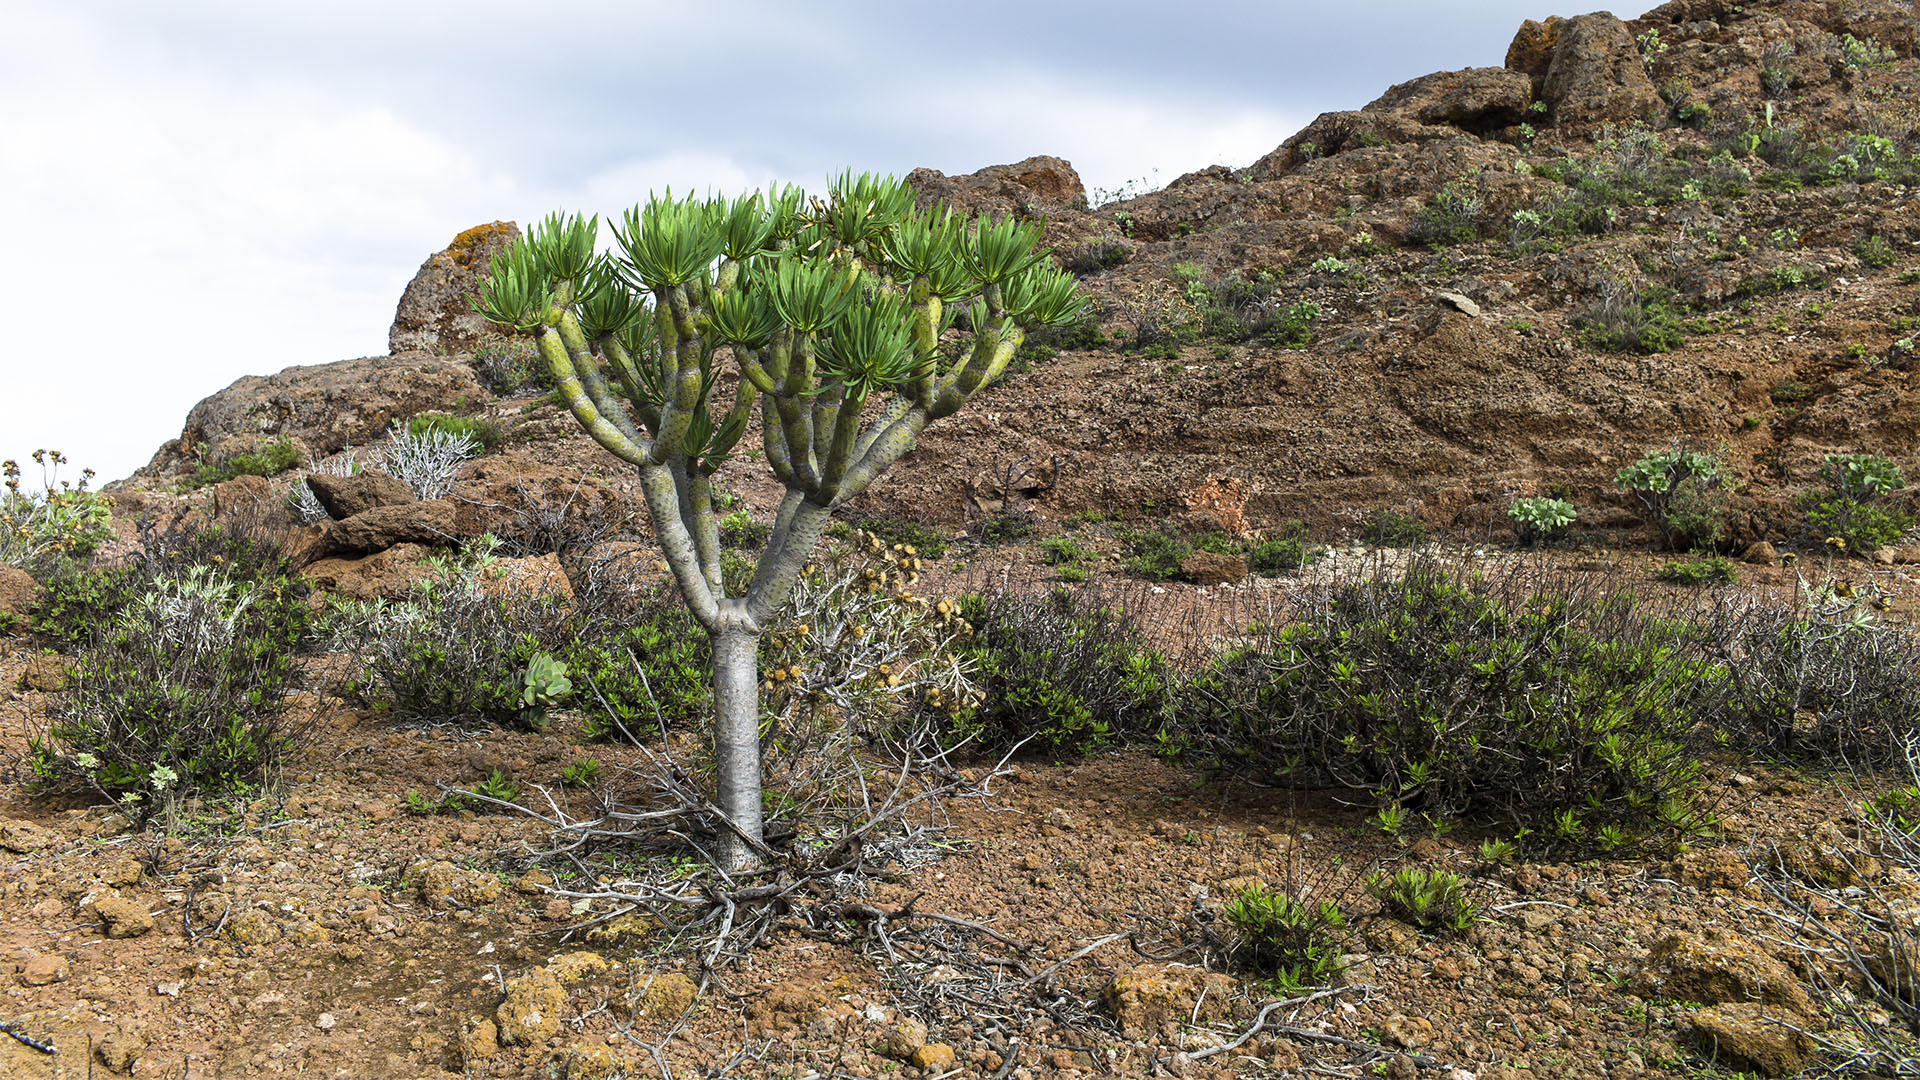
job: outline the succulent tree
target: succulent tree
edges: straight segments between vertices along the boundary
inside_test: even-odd
[[[836,508],[866,489],[910,448],[927,424],[955,412],[1005,368],[1031,326],[1071,323],[1086,305],[1073,277],[1052,267],[1037,225],[1010,220],[966,220],[944,208],[916,211],[911,190],[897,180],[842,174],[824,201],[790,187],[733,199],[655,197],[628,212],[614,234],[617,252],[596,252],[597,218],[554,216],[494,262],[474,306],[493,323],[533,334],[575,419],[606,449],[637,468],[656,533],[680,592],[713,644],[717,806],[728,819],[719,858],[734,868],[763,862],[758,653],[762,632],[788,597]],[[730,596],[724,586],[712,478],[743,436],[758,405],[765,461],[786,491],[749,585]],[[939,347],[963,310],[972,341],[954,357]],[[729,357],[739,374],[735,393],[716,395],[716,358]]]

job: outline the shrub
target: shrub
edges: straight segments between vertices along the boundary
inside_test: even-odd
[[[37,577],[44,577],[74,561],[86,561],[112,534],[110,509],[104,496],[86,489],[95,472],[85,469],[78,484],[57,481],[58,468],[68,460],[58,451],[35,450],[33,457],[43,470],[42,491],[21,492],[19,467],[12,458],[0,463],[0,480],[4,480],[4,490],[0,490],[0,564],[22,568]]]
[[[1163,657],[1146,647],[1135,624],[1118,610],[1062,587],[1040,596],[1005,593],[963,597],[958,612],[974,632],[956,651],[972,665],[972,680],[982,700],[947,717],[951,739],[972,738],[981,749],[998,750],[1026,742],[1034,749],[1069,752],[1094,750],[1118,740],[1157,732],[1170,700],[1170,677]]]
[[[409,436],[416,438],[435,432],[443,432],[457,439],[463,438],[471,444],[474,454],[485,454],[497,451],[505,438],[505,428],[499,420],[486,417],[469,417],[444,414],[420,414],[408,420],[405,430]]]
[[[1675,294],[1672,289],[1656,288],[1636,294],[1616,283],[1610,287],[1603,287],[1600,298],[1574,317],[1578,340],[1590,347],[1604,351],[1655,354],[1668,352],[1685,342],[1684,331],[1672,306]]]
[[[944,726],[981,701],[967,642],[975,632],[958,602],[915,595],[922,561],[905,545],[889,545],[874,533],[860,532],[849,542],[826,546],[796,588],[763,654],[762,686],[768,747],[794,764],[810,750],[835,740],[835,729],[864,736],[893,736],[904,718],[913,717]]]
[[[1688,587],[1709,584],[1733,584],[1739,579],[1736,565],[1729,559],[1723,556],[1708,554],[1695,556],[1682,561],[1665,563],[1654,571],[1655,577],[1663,581]]]
[[[203,460],[179,485],[184,490],[191,490],[227,481],[241,475],[276,476],[296,466],[299,462],[299,452],[287,438],[283,437],[212,463]]]
[[[1826,456],[1819,475],[1827,485],[1827,491],[1803,493],[1800,500],[1811,525],[1825,536],[1843,540],[1848,551],[1869,556],[1879,548],[1897,541],[1913,524],[1913,515],[1891,503],[1889,495],[1905,486],[1900,467],[1880,454],[1838,454]]]
[[[1425,871],[1408,867],[1389,876],[1384,874],[1369,875],[1363,884],[1367,893],[1379,901],[1388,916],[1424,931],[1458,935],[1465,932],[1476,922],[1479,914],[1463,894],[1461,877],[1448,871]]]
[[[413,594],[402,602],[342,606],[330,621],[329,634],[336,645],[358,644],[360,669],[342,690],[377,710],[397,718],[426,723],[544,725],[544,714],[526,702],[527,672],[538,655],[561,653],[569,634],[567,610],[549,599],[490,595],[481,585],[491,560],[492,545],[480,541],[458,560],[439,560],[434,577],[416,583]]]
[[[1315,552],[1307,538],[1308,532],[1306,524],[1295,518],[1280,526],[1275,535],[1255,542],[1249,546],[1246,553],[1250,571],[1263,576],[1269,576],[1303,567],[1313,560]]]
[[[1377,508],[1367,512],[1360,521],[1361,532],[1374,543],[1381,546],[1399,548],[1413,547],[1425,541],[1428,535],[1427,525],[1415,515],[1404,514],[1383,508]]]
[[[1479,219],[1485,204],[1467,180],[1454,180],[1446,183],[1429,200],[1427,205],[1415,214],[1410,224],[1409,235],[1417,242],[1437,248],[1473,242],[1479,239]]]
[[[1085,548],[1069,537],[1051,537],[1041,541],[1040,546],[1048,564],[1060,568],[1060,577],[1070,580],[1084,580],[1086,576],[1085,564],[1099,561],[1099,554]]]
[[[642,732],[656,730],[662,724],[699,724],[711,711],[710,648],[691,616],[666,590],[656,588],[645,594],[636,610],[623,614],[620,627],[596,623],[582,630],[562,654],[577,689],[574,703],[585,715],[585,735],[592,740],[608,740],[624,733],[637,739]]]
[[[476,375],[492,394],[503,397],[529,393],[541,393],[553,387],[552,371],[539,355],[536,345],[529,338],[486,331],[474,346],[472,366]]]
[[[1296,623],[1257,630],[1255,643],[1229,652],[1198,673],[1183,695],[1178,713],[1197,753],[1220,770],[1299,784],[1330,784],[1366,792],[1382,807],[1405,807],[1435,818],[1470,817],[1516,821],[1545,833],[1556,815],[1573,814],[1576,828],[1560,842],[1575,844],[1608,824],[1637,828],[1686,825],[1699,767],[1684,744],[1696,710],[1717,702],[1725,680],[1685,637],[1623,595],[1555,578],[1534,587],[1518,576],[1490,578],[1422,556],[1400,577],[1335,579],[1297,597]]]
[[[74,648],[112,634],[120,614],[163,579],[180,577],[197,567],[215,567],[238,580],[304,597],[307,589],[297,581],[274,528],[232,519],[218,526],[202,528],[183,513],[165,527],[148,520],[140,524],[140,552],[126,564],[110,567],[87,567],[69,562],[46,580],[46,592],[32,614],[34,630],[62,645]]]
[[[1325,901],[1314,903],[1267,891],[1264,885],[1253,885],[1227,901],[1222,913],[1237,935],[1241,956],[1258,970],[1271,972],[1277,989],[1288,995],[1307,986],[1324,984],[1339,972],[1346,921],[1337,904]]]
[[[563,786],[577,788],[590,788],[599,783],[603,775],[603,766],[595,757],[584,757],[564,768],[559,779]]]
[[[349,476],[358,472],[360,467],[350,447],[341,453],[324,459],[310,459],[306,472],[290,486],[289,502],[296,517],[305,525],[327,520],[329,516],[305,478],[315,474],[340,477]]]
[[[418,433],[397,423],[389,430],[381,455],[383,469],[407,485],[416,498],[424,501],[442,498],[451,491],[452,481],[465,461],[473,457],[479,446],[472,436],[429,425]]]
[[[1077,275],[1083,277],[1122,265],[1130,261],[1134,253],[1134,245],[1121,237],[1106,237],[1085,242],[1074,247],[1065,254],[1062,261],[1064,268]]]
[[[1700,638],[1711,643],[1734,690],[1722,709],[1711,716],[1715,728],[1736,748],[1824,761],[1844,760],[1861,769],[1901,762],[1902,747],[1920,723],[1920,642],[1910,630],[1883,622],[1874,613],[1879,594],[1837,582],[1804,586],[1797,604],[1761,603],[1718,607],[1701,625]]]
[[[1677,445],[1667,450],[1650,453],[1616,473],[1616,485],[1623,491],[1631,492],[1642,504],[1670,550],[1682,550],[1717,545],[1726,533],[1724,488],[1728,480],[1724,465],[1715,454]]]
[[[294,733],[282,720],[282,699],[292,677],[292,654],[307,622],[307,607],[283,579],[256,584],[202,564],[178,576],[157,576],[113,621],[111,631],[91,640],[52,703],[52,718],[45,735],[34,740],[31,757],[34,774],[46,783],[79,778],[98,790],[145,809],[193,792],[217,793],[256,781],[286,752]]]
[[[1572,504],[1561,499],[1546,497],[1522,497],[1514,500],[1507,513],[1513,522],[1517,538],[1521,544],[1535,546],[1553,541],[1563,535],[1577,521],[1577,512]]]
[[[1180,564],[1194,549],[1192,542],[1182,535],[1166,529],[1132,530],[1122,531],[1120,538],[1128,551],[1121,561],[1124,567],[1135,575],[1152,580],[1184,580],[1185,574]]]
[[[719,521],[720,541],[728,547],[754,550],[761,548],[771,536],[771,525],[763,522],[756,522],[746,510],[740,510],[728,514]]]
[[[1867,237],[1858,242],[1853,250],[1864,265],[1871,269],[1884,269],[1894,264],[1896,257],[1891,246],[1885,237],[1876,234]]]

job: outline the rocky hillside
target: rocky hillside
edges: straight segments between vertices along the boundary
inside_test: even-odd
[[[1004,383],[925,435],[918,450],[867,497],[873,509],[954,524],[1024,461],[1043,515],[1097,509],[1125,517],[1176,504],[1210,473],[1245,481],[1255,527],[1298,516],[1336,530],[1374,506],[1416,513],[1434,527],[1478,528],[1498,519],[1513,494],[1564,485],[1590,524],[1633,525],[1632,506],[1612,488],[1614,469],[1677,439],[1724,451],[1744,484],[1736,541],[1791,538],[1799,520],[1790,498],[1830,452],[1876,450],[1911,468],[1920,439],[1911,350],[1920,315],[1920,145],[1920,24],[1910,3],[1676,0],[1628,23],[1603,13],[1523,24],[1502,67],[1435,73],[1394,86],[1361,110],[1324,114],[1246,169],[1207,167],[1150,194],[1094,208],[1068,162],[1043,157],[955,178],[920,169],[909,178],[923,196],[977,211],[1043,216],[1057,254],[1101,303],[1098,324],[1033,345]],[[493,399],[513,345],[487,339],[459,302],[488,255],[518,234],[511,224],[474,228],[427,262],[399,305],[390,354],[243,380],[196,406],[183,431],[121,490],[164,489],[188,469],[283,437],[304,454],[374,441],[392,420],[430,411],[494,414],[525,457],[611,474],[616,470],[552,405]]]

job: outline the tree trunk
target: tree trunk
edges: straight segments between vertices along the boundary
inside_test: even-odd
[[[724,624],[711,635],[714,675],[714,745],[717,775],[717,804],[738,830],[723,830],[717,855],[724,870],[752,869],[762,864],[763,819],[757,659],[759,640],[757,629]]]

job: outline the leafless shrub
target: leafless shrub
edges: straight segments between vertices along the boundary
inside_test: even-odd
[[[1826,881],[1792,873],[1776,852],[1762,851],[1749,861],[1766,869],[1758,877],[1772,901],[1764,910],[1781,929],[1780,939],[1798,951],[1833,1020],[1824,1032],[1810,1033],[1835,1073],[1878,1076],[1920,1076],[1920,910],[1909,884],[1920,874],[1920,738],[1910,734],[1902,743],[1903,771],[1897,784],[1875,796],[1860,790],[1859,813],[1865,827],[1861,845],[1855,852],[1833,851],[1836,872]]]
[[[306,481],[306,477],[315,474],[340,477],[351,476],[357,469],[356,452],[348,446],[342,452],[323,459],[310,458],[308,467],[302,475],[294,481],[289,493],[289,501],[296,516],[304,525],[324,520],[329,516]]]
[[[462,464],[476,455],[480,445],[470,434],[452,432],[432,425],[418,431],[409,431],[405,425],[396,422],[381,449],[381,466],[390,474],[405,483],[418,499],[425,501],[442,498],[450,493],[452,482]]]

